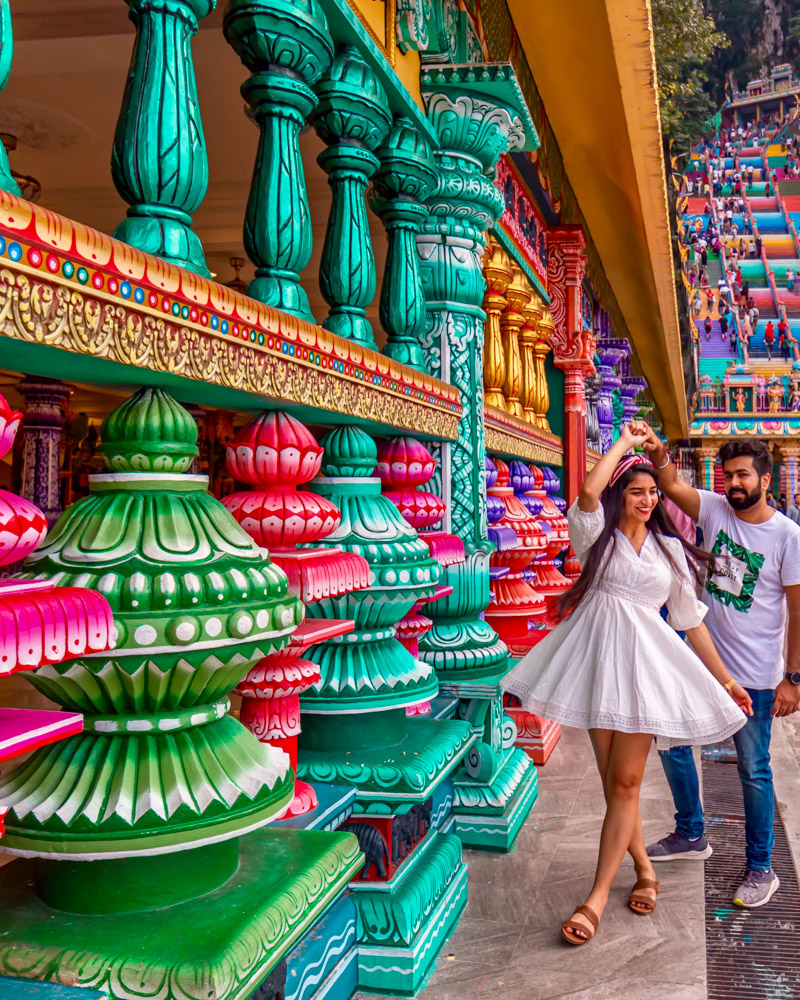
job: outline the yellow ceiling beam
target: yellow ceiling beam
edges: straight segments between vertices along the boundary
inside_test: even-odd
[[[664,421],[664,433],[673,438],[689,435],[669,221],[649,0],[536,0],[508,0],[508,6],[564,160],[564,165],[630,333],[640,364]]]

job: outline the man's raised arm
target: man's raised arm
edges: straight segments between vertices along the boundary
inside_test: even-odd
[[[696,521],[700,513],[700,497],[698,491],[689,485],[680,477],[668,451],[651,427],[649,435],[643,446],[648,453],[658,473],[658,481],[660,490],[675,503],[683,512]]]

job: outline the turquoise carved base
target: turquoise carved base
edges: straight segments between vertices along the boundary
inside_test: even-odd
[[[452,932],[466,904],[467,896],[467,867],[461,858],[461,843],[456,836],[430,832],[391,881],[366,887],[355,882],[350,887],[358,910],[360,933],[359,956],[359,986],[364,991],[411,997],[426,985],[442,946]]]
[[[504,752],[500,768],[489,782],[477,781],[462,772],[454,779],[455,805],[455,831],[466,847],[507,853],[512,850],[521,827],[534,805],[538,794],[538,772],[530,758],[519,748],[513,747]]]

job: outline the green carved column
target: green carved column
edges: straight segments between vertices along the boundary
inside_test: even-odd
[[[439,685],[432,665],[420,661],[397,639],[396,626],[419,601],[434,597],[442,569],[429,547],[381,489],[381,480],[374,474],[379,457],[374,441],[359,427],[344,424],[325,436],[321,476],[310,481],[309,490],[331,500],[341,512],[341,523],[324,541],[344,552],[361,554],[370,565],[370,587],[323,599],[308,605],[309,617],[353,619],[355,630],[312,647],[306,656],[319,666],[320,680],[300,696],[303,728],[299,736],[298,776],[309,782],[356,786],[357,794],[353,820],[341,828],[356,833],[366,856],[364,869],[350,887],[359,917],[359,989],[413,997],[425,982],[466,901],[466,876],[459,839],[438,829],[436,818],[449,814],[449,779],[476,738],[466,722],[409,715],[409,710],[434,698]]]
[[[489,544],[487,540],[482,384],[485,284],[480,270],[486,232],[503,211],[502,195],[491,181],[499,153],[516,148],[536,148],[538,141],[510,64],[449,65],[424,66],[421,88],[429,117],[437,130],[442,148],[435,153],[438,180],[428,203],[430,216],[417,240],[428,313],[424,343],[427,371],[459,388],[463,410],[457,441],[439,446],[440,489],[450,511],[446,529],[461,536],[468,554],[466,562],[446,569],[445,583],[453,586],[453,594],[429,605],[426,612],[434,621],[433,629],[420,641],[420,658],[435,665],[442,690],[459,696],[459,717],[469,720],[480,739],[470,753],[469,769],[456,778],[456,829],[466,844],[497,850],[509,850],[536,797],[536,769],[513,744],[516,733],[513,723],[503,716],[500,685],[511,666],[506,647],[481,614],[489,603]]]
[[[252,109],[261,132],[244,222],[244,246],[257,271],[247,294],[269,305],[314,323],[305,290],[300,286],[299,275],[309,263],[312,249],[312,233],[304,170],[299,147],[299,134],[318,101],[311,87],[331,65],[333,49],[324,14],[317,0],[230,0],[222,27],[226,38],[253,76],[242,85],[242,95]]]
[[[0,91],[4,90],[9,78],[13,55],[13,37],[10,10],[8,0],[0,0]],[[6,150],[0,142],[0,189],[19,196],[21,192],[11,173]]]
[[[374,151],[389,132],[391,117],[386,96],[375,75],[354,47],[345,46],[337,55],[329,71],[316,87],[319,103],[314,119],[314,128],[329,147],[318,156],[318,162],[328,175],[332,198],[320,268],[320,289],[331,310],[322,325],[333,333],[375,347],[375,341],[371,326],[364,313],[374,298],[376,287],[376,272],[365,199],[366,188],[379,163]]]
[[[208,277],[209,273],[199,239],[192,229],[192,215],[204,199],[208,182],[208,165],[191,52],[191,39],[198,27],[198,21],[214,10],[215,0],[129,0],[129,16],[137,30],[112,151],[111,169],[113,181],[121,197],[130,205],[127,218],[117,226],[113,236],[131,245]]]
[[[380,166],[374,177],[371,206],[384,223],[389,241],[380,298],[380,320],[389,337],[383,353],[402,363],[418,369],[425,369],[420,337],[425,327],[426,312],[415,240],[428,214],[424,201],[432,189],[436,177],[428,144],[408,120],[401,118],[396,120],[386,140],[377,152]]]

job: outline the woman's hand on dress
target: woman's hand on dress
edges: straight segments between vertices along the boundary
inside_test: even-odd
[[[647,439],[650,428],[644,421],[633,421],[621,428],[619,438],[628,448],[634,448],[643,444]]]
[[[731,697],[747,716],[753,716],[752,699],[744,687],[737,682],[730,688],[729,693]]]

